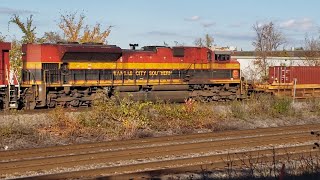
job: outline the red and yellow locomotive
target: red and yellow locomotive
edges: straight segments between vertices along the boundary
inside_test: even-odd
[[[131,94],[133,99],[140,100],[154,100],[159,99],[177,101],[182,101],[188,98],[195,98],[205,101],[233,100],[242,97],[245,93],[241,91],[240,64],[235,60],[231,60],[231,52],[221,51],[213,51],[204,47],[189,47],[179,46],[175,47],[155,46],[145,46],[140,50],[130,49],[125,49],[112,45],[88,44],[69,44],[25,44],[22,49],[23,53],[23,60],[22,77],[19,89],[20,102],[26,109],[33,109],[37,107],[54,107],[58,105],[78,107],[76,106],[90,105],[94,94],[100,90],[110,97],[117,93],[121,96]]]

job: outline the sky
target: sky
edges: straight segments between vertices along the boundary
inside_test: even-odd
[[[239,49],[248,50],[253,50],[252,42],[255,36],[252,26],[257,23],[261,24],[270,22],[274,22],[276,26],[286,37],[287,43],[284,48],[299,47],[303,46],[305,36],[314,37],[318,37],[320,33],[320,15],[319,10],[320,4],[320,0],[310,0],[306,1],[298,0],[156,0],[54,0],[50,1],[42,0],[0,0],[0,32],[9,40],[14,38],[21,39],[22,34],[16,25],[7,23],[14,14],[19,15],[24,22],[32,13],[36,29],[37,37],[42,37],[44,32],[53,31],[62,33],[58,26],[60,15],[75,12],[82,13],[86,15],[85,23],[92,26],[100,22],[102,27],[113,26],[108,40],[108,44],[114,44],[124,48],[129,48],[129,43],[136,43],[140,46],[151,45],[161,45],[168,44],[172,46],[176,43],[187,45],[193,45],[196,38],[203,37],[208,34],[214,37],[214,44],[221,46],[232,46]]]

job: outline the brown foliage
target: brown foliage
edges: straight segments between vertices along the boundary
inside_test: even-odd
[[[78,21],[77,18],[77,12],[73,13],[72,13],[65,15],[61,14],[59,26],[60,29],[63,30],[65,36],[67,41],[72,42],[76,42],[79,40],[80,32],[80,31],[83,27],[83,21],[85,17],[85,15],[84,14],[80,14]]]
[[[105,43],[107,38],[109,35],[111,31],[111,26],[108,27],[106,31],[101,32],[101,26],[98,22],[93,28],[91,31],[90,28],[88,25],[85,27],[83,35],[80,41],[80,42],[84,43],[86,42],[101,43]]]

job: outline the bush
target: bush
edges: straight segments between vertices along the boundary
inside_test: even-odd
[[[98,96],[92,106],[92,110],[82,113],[77,117],[81,125],[88,128],[98,128],[103,130],[107,134],[111,136],[129,138],[135,136],[137,130],[142,129],[147,127],[150,119],[148,111],[149,107],[153,103],[149,102],[142,102],[132,101],[128,98],[120,98],[118,97],[110,99],[103,98],[103,95]]]
[[[82,128],[78,121],[73,118],[72,118],[71,114],[67,114],[67,110],[62,107],[58,107],[48,113],[48,117],[52,122],[52,123],[49,128],[48,126],[47,128],[49,131],[57,135],[64,137],[76,137],[81,136],[82,132]]]
[[[240,119],[244,119],[247,118],[248,112],[247,114],[246,104],[243,102],[239,101],[235,101],[230,104],[230,109],[232,116],[232,117]]]
[[[250,100],[247,101],[248,106],[247,110],[250,115],[253,116],[269,116],[271,111],[272,111],[272,105],[274,101],[274,96],[263,94],[253,94],[250,99]]]
[[[312,98],[307,101],[308,107],[310,111],[310,112],[314,112],[318,114],[320,113],[320,99]]]
[[[2,124],[0,127],[0,137],[5,138],[9,138],[13,136],[20,137],[24,136],[25,135],[31,135],[35,133],[36,132],[34,127],[29,126],[21,124],[21,123],[14,121],[10,122],[12,123],[6,124]]]
[[[275,115],[288,115],[292,113],[293,111],[294,113],[292,106],[291,107],[292,100],[288,98],[275,98],[273,103],[272,106],[273,111]]]

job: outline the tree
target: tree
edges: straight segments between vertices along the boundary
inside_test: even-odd
[[[60,34],[56,32],[51,31],[49,32],[45,32],[43,37],[38,40],[39,42],[44,43],[54,43],[52,44],[65,41],[60,35]]]
[[[76,14],[77,16],[77,12],[76,12],[65,15],[61,14],[60,20],[59,27],[64,33],[64,35],[67,41],[72,42],[76,42],[79,40],[80,32],[83,27],[83,21],[85,17],[84,13],[79,15],[79,20],[75,20],[77,19]]]
[[[89,25],[84,25],[85,14],[80,14],[78,18],[77,16],[77,12],[74,13],[70,13],[66,15],[61,14],[60,22],[59,24],[59,28],[64,32],[64,36],[67,41],[72,42],[78,42],[85,43],[89,42],[98,43],[106,43],[106,40],[109,35],[111,31],[112,26],[110,26],[103,31],[101,29],[101,25],[100,23],[96,23],[96,25],[91,29]],[[84,31],[81,33],[82,29]]]
[[[85,43],[85,42],[102,43],[106,43],[106,40],[109,35],[111,31],[112,26],[109,26],[105,31],[101,32],[101,26],[98,22],[93,28],[93,30],[90,30],[90,27],[88,25],[84,28],[84,32],[82,38],[81,36],[80,42]]]
[[[15,72],[16,72],[19,79],[21,76],[22,58],[22,51],[21,49],[22,45],[20,41],[13,39],[11,45],[11,50],[9,52],[11,69]]]
[[[1,31],[0,34],[0,42],[4,42],[6,39],[6,37],[2,35]]]
[[[304,55],[304,59],[303,63],[308,66],[320,66],[320,39],[318,38],[317,38],[306,36],[305,39]]]
[[[27,17],[27,21],[26,24],[21,21],[20,16],[16,15],[13,15],[13,16],[9,22],[9,24],[12,23],[17,25],[23,33],[22,40],[23,43],[35,43],[36,41],[36,35],[35,31],[36,27],[34,26],[33,25],[33,15],[30,15],[28,19]]]
[[[177,41],[174,41],[175,46],[185,46],[185,43],[181,43]]]
[[[199,38],[194,41],[194,43],[196,46],[203,47],[211,48],[213,44],[214,40],[214,39],[211,35],[207,34],[206,34],[204,38]]]
[[[256,35],[255,39],[252,43],[252,44],[255,48],[257,58],[254,62],[254,66],[255,65],[257,69],[261,79],[264,80],[268,77],[268,67],[273,64],[271,62],[267,60],[268,56],[272,54],[272,51],[277,50],[278,47],[282,45],[286,42],[284,37],[282,33],[278,30],[276,28],[273,22],[268,22],[270,23],[260,25],[262,24],[257,23],[253,25],[253,30],[255,31]]]

